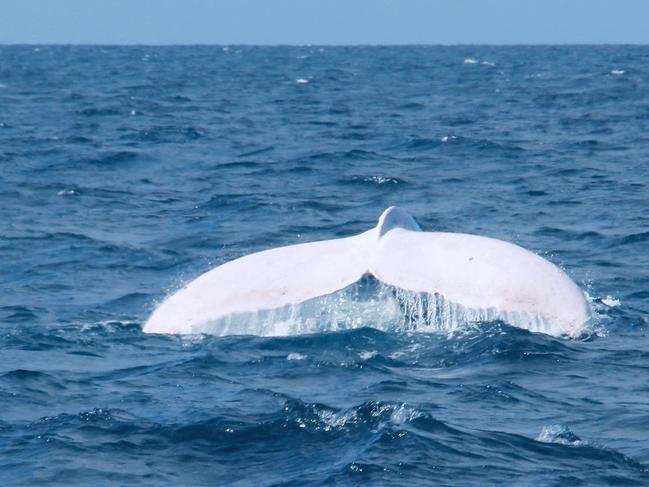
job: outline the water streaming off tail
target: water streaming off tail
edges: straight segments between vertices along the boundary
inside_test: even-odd
[[[413,292],[387,285],[368,275],[356,283],[335,293],[310,300],[303,303],[285,306],[270,310],[262,310],[252,313],[235,314],[193,329],[193,333],[206,333],[220,336],[231,335],[286,336],[301,334],[328,332],[370,327],[385,331],[408,332],[450,333],[483,322],[503,321],[509,325],[544,333],[548,328],[542,317],[523,313],[508,312],[494,308],[482,309],[472,309],[445,299],[442,295]]]

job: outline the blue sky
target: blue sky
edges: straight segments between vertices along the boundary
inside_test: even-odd
[[[649,0],[301,0],[0,0],[0,43],[167,44],[459,44],[618,43],[649,43]]]

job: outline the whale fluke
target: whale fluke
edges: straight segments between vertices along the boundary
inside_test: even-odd
[[[580,334],[589,318],[589,309],[583,293],[565,272],[545,259],[519,246],[496,239],[474,235],[437,232],[423,232],[408,213],[396,207],[391,207],[383,212],[376,227],[356,236],[288,246],[251,254],[226,263],[207,272],[174,293],[158,307],[144,325],[144,332],[182,334],[207,332],[219,335],[229,334],[229,327],[218,325],[238,316],[246,316],[300,304],[347,288],[369,274],[382,283],[402,290],[441,297],[445,301],[476,312],[472,316],[500,319],[512,325],[557,336],[575,337]]]

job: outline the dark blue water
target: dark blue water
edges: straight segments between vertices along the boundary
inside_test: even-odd
[[[498,485],[647,485],[649,473],[649,47],[405,47],[401,48],[95,47],[4,46],[0,48],[0,477],[1,485]],[[560,264],[590,296],[596,320],[578,340],[563,340],[490,322],[455,333],[388,333],[367,327],[355,330],[286,337],[183,337],[142,334],[141,326],[157,303],[188,280],[231,258],[270,247],[355,234],[372,227],[383,209],[395,203],[409,211],[425,230],[462,231],[516,242]]]

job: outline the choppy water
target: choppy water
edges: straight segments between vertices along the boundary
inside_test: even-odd
[[[521,485],[647,485],[649,471],[649,47],[519,47],[287,48],[222,47],[150,48],[7,46],[0,48],[0,484],[4,485],[426,485],[476,485],[510,483]],[[422,333],[368,328],[285,337],[180,337],[142,334],[141,325],[158,301],[189,279],[226,260],[267,247],[354,234],[372,227],[382,209],[395,203],[410,211],[424,229],[477,233],[516,242],[560,264],[590,295],[598,317],[590,332],[579,340],[562,340],[493,322],[446,332]]]

